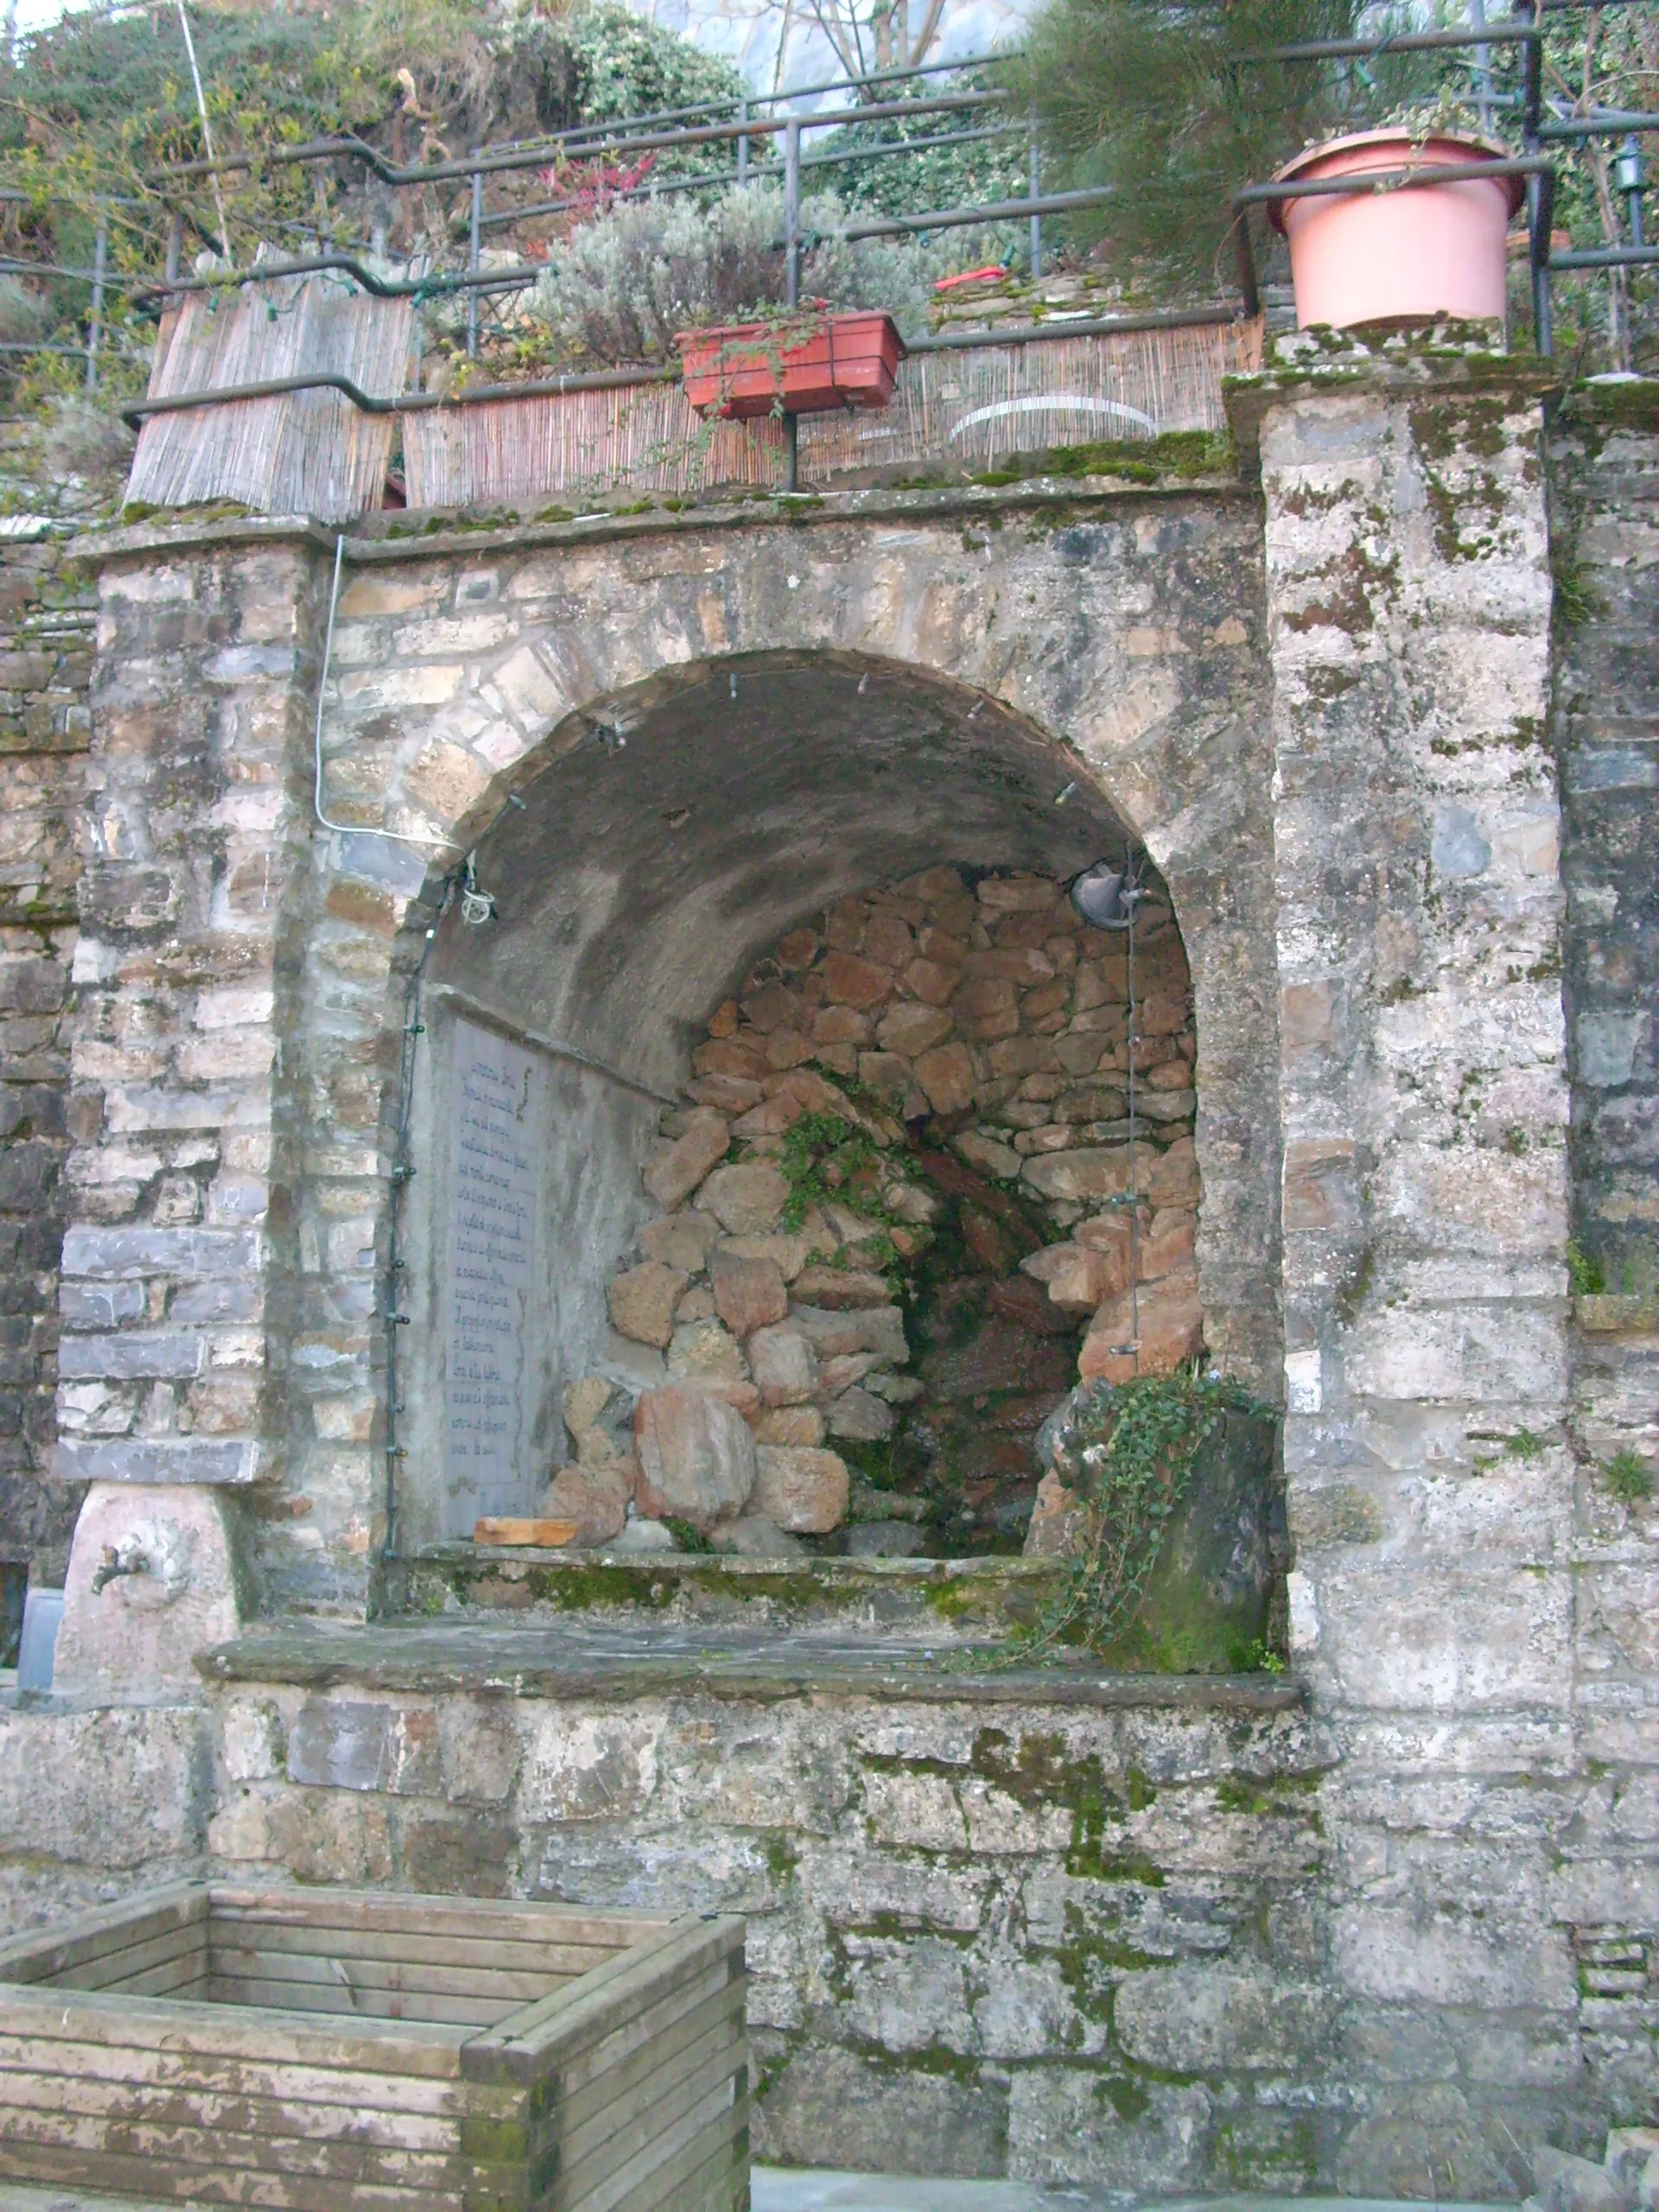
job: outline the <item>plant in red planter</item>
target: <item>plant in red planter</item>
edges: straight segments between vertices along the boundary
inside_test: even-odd
[[[677,333],[687,397],[704,417],[740,418],[884,407],[891,397],[906,347],[892,317],[881,310],[831,310],[824,301],[813,301],[766,319]]]

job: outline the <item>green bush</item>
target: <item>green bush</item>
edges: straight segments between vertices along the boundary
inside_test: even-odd
[[[677,329],[739,320],[782,305],[785,286],[782,193],[765,182],[726,191],[705,211],[686,198],[653,199],[619,206],[575,230],[553,254],[537,291],[537,309],[561,353],[572,361],[601,365],[671,360]],[[922,249],[872,242],[850,243],[819,237],[802,254],[800,296],[825,300],[831,307],[885,308],[909,336],[926,327],[929,265]],[[821,194],[802,202],[803,231],[822,233],[844,220],[840,202]]]

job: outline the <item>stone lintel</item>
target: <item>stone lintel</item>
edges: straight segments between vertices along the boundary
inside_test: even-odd
[[[487,521],[434,512],[413,527],[402,519],[360,518],[345,539],[345,562],[355,566],[507,554],[562,546],[789,524],[799,525],[899,520],[929,523],[963,516],[998,516],[1063,501],[1080,508],[1183,499],[1239,497],[1243,488],[1236,474],[1227,471],[1170,476],[1153,484],[1110,476],[1033,478],[1013,486],[962,485],[918,491],[865,490],[763,499],[644,513],[607,513],[576,521]],[[275,543],[307,543],[331,555],[342,533],[302,516],[156,521],[86,534],[73,540],[65,556],[88,571],[204,550],[229,550]]]
[[[52,1471],[58,1479],[71,1482],[99,1481],[120,1484],[244,1486],[271,1479],[269,1449],[248,1439],[215,1442],[189,1439],[162,1437],[131,1440],[63,1440],[55,1447]]]
[[[491,1630],[410,1624],[346,1629],[306,1624],[243,1637],[196,1653],[194,1665],[210,1683],[261,1682],[315,1689],[348,1684],[372,1690],[440,1695],[509,1691],[515,1698],[611,1704],[678,1692],[765,1703],[826,1697],[931,1704],[1237,1713],[1243,1717],[1300,1710],[1306,1694],[1296,1679],[1268,1675],[1174,1675],[1108,1674],[1067,1662],[1046,1667],[1003,1668],[933,1660],[916,1647],[870,1643],[813,1648],[797,1637],[727,1636],[713,1645],[666,1630],[621,1634],[517,1627]]]

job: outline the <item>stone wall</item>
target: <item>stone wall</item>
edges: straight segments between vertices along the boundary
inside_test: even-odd
[[[1039,492],[858,495],[798,520],[664,516],[356,545],[342,592],[325,724],[326,810],[362,833],[311,837],[308,817],[315,656],[327,603],[321,543],[276,524],[129,531],[105,540],[95,761],[113,831],[93,841],[82,1057],[85,1218],[68,1244],[77,1382],[60,1400],[66,1464],[112,1480],[257,1477],[253,1549],[268,1607],[362,1608],[385,1529],[385,1316],[393,1298],[412,1324],[398,1346],[409,1407],[393,1463],[412,1527],[430,1526],[442,1476],[440,1279],[447,1224],[430,1211],[442,1121],[431,1103],[403,1214],[404,1274],[388,1285],[404,980],[435,931],[428,984],[487,1001],[578,1064],[661,1090],[684,1075],[690,1032],[766,943],[813,906],[953,852],[982,865],[1084,864],[1103,849],[1099,798],[1052,805],[1068,778],[1109,788],[1166,880],[1188,939],[1206,1076],[1195,1127],[1198,1167],[1215,1192],[1197,1255],[1205,1303],[1236,1367],[1270,1383],[1278,1360],[1273,1253],[1271,962],[1254,519],[1237,487],[1101,486],[1055,504]],[[641,1206],[607,1211],[643,1163],[634,1121],[616,1141],[594,1110],[563,1131],[560,1179],[589,1193],[570,1220],[550,1295],[566,1315],[603,1295]],[[474,845],[502,918],[484,930],[439,912],[453,861]],[[158,807],[149,762],[182,730],[191,807]],[[737,780],[764,806],[765,836],[729,801]],[[733,715],[733,700],[779,699],[777,715]]]
[[[1169,1373],[1201,1351],[1192,1012],[1187,963],[1168,900],[1148,881],[1135,887],[1134,1009],[1128,932],[1086,925],[1058,880],[1025,872],[969,874],[947,863],[839,903],[785,935],[750,970],[693,1050],[684,1107],[669,1112],[643,1182],[661,1208],[608,1289],[613,1330],[636,1351],[568,1389],[564,1406],[578,1460],[555,1477],[543,1510],[576,1521],[580,1541],[670,1540],[668,1529],[635,1517],[648,1504],[726,1548],[815,1548],[908,1554],[1019,1548],[1037,1496],[1039,1432],[1081,1370],[1087,1381]],[[752,1426],[759,1467],[736,1421],[716,1416],[726,1450],[683,1402],[686,1387],[719,1396]],[[616,1428],[631,1414],[645,1467]],[[876,1479],[849,1485],[847,1459]]]
[[[1651,2036],[1659,1995],[1659,1814],[1654,1810],[1659,1745],[1654,1712],[1659,1580],[1655,1573],[1659,1462],[1659,1065],[1655,1014],[1659,997],[1659,914],[1653,860],[1659,831],[1659,699],[1654,683],[1654,638],[1659,618],[1654,502],[1659,495],[1659,391],[1650,383],[1586,387],[1570,396],[1551,425],[1558,597],[1554,729],[1564,803],[1564,985],[1573,1087],[1570,1147],[1576,1288],[1573,1415],[1578,1465],[1576,1643],[1580,1747],[1598,1777],[1584,1803],[1581,1862],[1572,1870],[1570,1920],[1586,2046],[1629,2109],[1650,2116],[1656,2089]]]
[[[140,1890],[202,1873],[215,1775],[213,1718],[197,1700],[134,1705],[124,1700],[67,1711],[47,1699],[20,1708],[14,1693],[0,1694],[0,1923],[10,1932],[111,1902]]]
[[[1121,2173],[1128,2185],[1280,2185],[1496,2197],[1523,2187],[1515,2145],[1594,2145],[1609,2120],[1652,2117],[1658,1873],[1652,1529],[1613,1496],[1608,1443],[1651,1449],[1652,1367],[1639,1335],[1573,1339],[1568,1236],[1636,1257],[1648,1195],[1643,976],[1624,812],[1580,806],[1599,773],[1643,790],[1641,451],[1564,426],[1561,486],[1590,519],[1580,558],[1605,561],[1606,612],[1567,639],[1554,704],[1573,804],[1565,895],[1551,715],[1551,570],[1540,374],[1526,364],[1395,343],[1332,361],[1313,349],[1235,395],[1249,493],[1225,486],[854,497],[784,521],[736,511],[357,546],[326,747],[333,802],[358,809],[364,834],[312,840],[306,782],[326,549],[301,529],[236,524],[129,534],[107,543],[77,1086],[86,1118],[65,1282],[79,1471],[239,1483],[254,1499],[266,1607],[362,1610],[383,1523],[384,1358],[404,981],[422,957],[565,1059],[649,1095],[682,1079],[693,1027],[789,920],[924,864],[955,805],[1010,867],[1062,873],[1048,845],[1060,764],[1142,836],[1167,883],[1192,965],[1202,1291],[1237,1368],[1285,1391],[1293,1700],[1198,1721],[1001,1698],[622,1694],[596,1673],[573,1700],[530,1693],[528,1643],[463,1676],[473,1624],[257,1639],[213,1667],[225,1710],[213,1849],[226,1864],[314,1878],[744,1902],[756,1911],[770,2147],[902,2164],[907,2140],[980,2171]],[[504,908],[497,937],[438,914],[452,861],[474,846]],[[574,1252],[602,1296],[640,1207]],[[600,1160],[611,1186],[649,1156],[643,1109]],[[1618,673],[1624,704],[1580,708],[1573,655]],[[429,1437],[407,1428],[406,1496],[431,1478]],[[433,1673],[384,1637],[453,1637]],[[747,723],[730,707],[753,692],[791,708]],[[857,2093],[868,2139],[836,2126]],[[186,775],[162,791],[181,724]]]
[[[103,577],[84,868],[71,1111],[77,1143],[67,1169],[76,1203],[63,1249],[57,1461],[63,1479],[127,1484],[211,1483],[264,1500],[288,1452],[284,1378],[267,1360],[267,1332],[282,1332],[292,1305],[291,1150],[299,1101],[275,1095],[296,900],[307,880],[306,655],[312,647],[308,547],[255,544],[236,558],[164,563]]]
[[[1330,1749],[1292,1693],[1236,1686],[1121,1710],[1076,1710],[998,1696],[991,1704],[856,1698],[768,1701],[686,1690],[599,1706],[490,1694],[384,1694],[348,1681],[332,1693],[233,1680],[217,1693],[220,1799],[209,1831],[214,1864],[243,1878],[281,1869],[302,1879],[749,1915],[750,2026],[757,2074],[756,2156],[774,2162],[1173,2190],[1343,2183],[1380,2192],[1409,2171],[1340,2157],[1353,2106],[1334,2054],[1343,2008],[1319,1973],[1321,1785]],[[1510,2196],[1524,2176],[1495,2124],[1452,2164],[1445,2185],[1465,2198]]]
[[[49,481],[34,425],[0,425],[0,494],[9,515],[0,543],[0,1560],[28,1560],[35,1581],[60,1585],[80,1490],[44,1480],[54,1431],[58,1268],[66,1209],[59,1185],[69,1139],[65,1116],[69,1052],[63,1026],[75,944],[80,855],[77,833],[91,728],[87,702],[96,615],[96,582],[65,569],[64,548],[84,518],[102,505],[102,487],[78,480]]]

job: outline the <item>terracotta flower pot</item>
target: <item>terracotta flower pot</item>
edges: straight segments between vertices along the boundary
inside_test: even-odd
[[[890,316],[878,311],[848,311],[825,315],[800,335],[760,322],[677,332],[688,398],[699,413],[726,417],[756,417],[770,414],[779,401],[785,413],[802,414],[843,408],[883,408],[892,397],[899,363],[906,350]]]
[[[1298,323],[1343,327],[1391,316],[1501,320],[1505,311],[1506,231],[1523,194],[1522,179],[1504,176],[1399,189],[1289,200],[1271,205],[1272,220],[1288,237]],[[1279,172],[1274,182],[1301,181],[1504,157],[1503,149],[1477,139],[1444,136],[1415,142],[1401,128],[1342,137],[1305,152]]]

